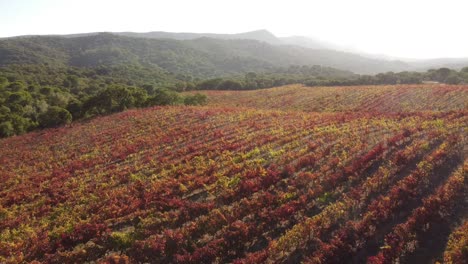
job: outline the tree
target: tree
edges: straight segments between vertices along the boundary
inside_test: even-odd
[[[70,95],[69,93],[65,93],[60,91],[56,91],[47,96],[46,99],[47,103],[50,105],[58,106],[64,108],[67,106],[71,96]]]
[[[16,135],[17,134],[22,134],[37,126],[37,123],[34,122],[30,119],[14,113],[11,114],[7,116],[7,117],[13,126]]]
[[[137,107],[142,107],[146,106],[146,104],[148,97],[148,93],[144,90],[140,88],[134,87],[130,87],[131,96],[133,97],[134,105],[132,106]]]
[[[168,90],[168,89],[161,88],[157,88],[156,90],[155,88],[154,94],[152,97],[148,98],[147,103],[148,106],[161,105],[175,105],[180,103],[181,102],[181,98],[180,97],[176,92]]]
[[[16,92],[10,93],[7,99],[7,103],[10,104],[18,104],[22,106],[24,106],[29,104],[32,102],[32,98],[31,94],[25,91],[18,91],[20,92]]]
[[[3,116],[5,116],[11,113],[11,111],[7,106],[1,105],[0,108],[0,119]]]
[[[17,92],[24,90],[25,90],[26,86],[23,82],[19,81],[15,81],[17,82],[10,83],[8,86],[8,88],[10,91]]]
[[[0,137],[6,137],[11,136],[15,134],[15,131],[13,126],[11,122],[9,121],[4,122],[0,123]]]
[[[254,80],[257,76],[257,74],[253,72],[247,72],[249,73],[245,74],[245,79],[248,80]]]
[[[217,89],[224,90],[241,90],[243,87],[241,83],[237,81],[231,80],[225,80],[218,85]]]
[[[434,80],[440,82],[445,82],[446,80],[449,76],[451,72],[452,71],[448,68],[441,68],[437,70],[435,70],[432,74],[433,81]]]
[[[0,89],[4,87],[8,86],[9,83],[7,78],[4,77],[0,77]]]
[[[47,127],[54,127],[70,123],[72,120],[72,116],[69,111],[63,108],[55,106],[50,106],[47,111],[39,116],[39,122],[40,126],[44,128]]]
[[[396,75],[392,72],[389,72],[385,73],[381,73],[376,75],[375,77],[377,78],[377,82],[383,84],[396,84],[398,81],[398,79]]]
[[[148,97],[146,91],[140,88],[132,87],[128,87],[120,85],[111,85],[105,89],[89,99],[84,103],[83,107],[84,111],[91,115],[97,114],[101,114],[112,113],[122,111],[129,108],[136,107],[140,107],[145,105]]]
[[[210,79],[202,82],[198,84],[196,88],[199,90],[211,90],[218,89],[218,87],[223,80],[224,79],[218,78],[214,79]]]
[[[450,73],[448,77],[445,80],[446,83],[449,84],[459,84],[463,81],[462,80],[458,75],[456,72],[451,72],[453,73]]]
[[[71,90],[75,90],[75,91],[79,90],[79,89],[81,85],[81,81],[79,77],[75,75],[69,75],[63,82],[63,86],[64,86],[71,89]]]
[[[150,84],[145,84],[141,86],[143,90],[144,89],[148,94],[152,94],[154,90],[154,86]]]
[[[82,117],[83,112],[82,114],[83,103],[79,100],[74,98],[69,101],[66,109],[71,113],[72,117],[74,120]]]
[[[191,96],[190,95],[185,97],[184,100],[184,104],[187,105],[205,105],[207,101],[207,96],[203,94],[197,93],[195,95]]]

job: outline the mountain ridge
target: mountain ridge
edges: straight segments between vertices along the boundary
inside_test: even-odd
[[[25,36],[0,40],[0,65],[21,64],[56,63],[60,65],[78,66],[83,67],[103,65],[126,64],[138,64],[159,67],[170,72],[185,74],[192,72],[194,76],[205,77],[213,77],[252,71],[256,72],[263,71],[276,67],[285,67],[293,65],[320,65],[365,74],[399,70],[406,67],[405,63],[396,61],[386,61],[366,58],[355,54],[330,50],[311,49],[293,45],[273,45],[263,41],[248,39],[220,39],[208,37],[197,38],[188,40],[178,40],[167,38],[141,38],[122,36],[112,33],[86,33],[85,35],[63,36]]]
[[[420,59],[401,57],[397,57],[386,54],[376,54],[370,53],[354,48],[347,48],[338,44],[306,36],[297,35],[282,37],[278,37],[266,29],[260,29],[238,33],[205,33],[160,31],[138,32],[125,31],[123,32],[113,32],[109,31],[68,34],[29,35],[16,36],[0,38],[0,40],[19,38],[40,37],[57,37],[72,38],[92,36],[103,34],[111,34],[123,36],[147,39],[164,39],[187,40],[192,40],[205,37],[209,38],[229,40],[239,39],[250,40],[255,40],[265,42],[272,45],[291,45],[313,49],[330,50],[354,54],[368,58],[389,61],[400,61],[409,64],[409,70],[426,70],[435,67],[452,67],[458,69],[468,65],[468,57],[463,57],[457,58],[447,57]]]

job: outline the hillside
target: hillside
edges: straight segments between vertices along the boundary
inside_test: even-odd
[[[203,33],[179,33],[156,31],[144,33],[126,32],[118,32],[113,34],[131,37],[148,38],[160,39],[163,38],[182,40],[191,40],[204,37],[210,38],[221,39],[244,39],[255,40],[268,43],[273,45],[277,45],[284,44],[281,39],[278,38],[270,32],[266,30],[256,30],[256,31],[234,34],[225,34]]]
[[[267,89],[251,91],[198,91],[208,96],[210,105],[219,106],[245,107],[267,109],[292,110],[298,110],[310,112],[348,112],[395,113],[421,111],[439,111],[460,110],[467,109],[468,85],[433,85],[421,84],[419,85],[375,86],[318,87],[308,87],[301,85],[291,85]]]
[[[423,88],[419,86],[384,86],[379,89],[375,87],[330,87],[317,90],[324,102],[307,93],[306,87],[286,87],[260,91],[248,97],[258,101],[256,105],[240,93],[210,93],[212,102],[225,106],[183,107],[166,106],[127,111],[61,127],[0,140],[0,262],[82,263],[88,261],[115,263],[355,263],[431,263],[444,260],[448,263],[462,263],[467,232],[468,208],[466,129],[468,122],[466,103],[467,86],[440,86]],[[389,106],[406,97],[410,106]],[[228,106],[230,99],[241,107]],[[286,109],[303,108],[311,113]],[[343,111],[329,114],[329,109]],[[274,110],[254,109],[259,108],[278,108]],[[350,103],[344,105],[340,96]]]
[[[222,76],[250,72],[260,72],[279,67],[287,67],[293,65],[320,65],[360,73],[372,73],[401,70],[406,68],[406,63],[395,61],[388,61],[368,58],[350,53],[328,50],[310,49],[297,46],[272,45],[265,42],[248,39],[217,39],[205,37],[189,40],[139,38],[120,36],[108,33],[104,33],[95,35],[91,34],[76,37],[44,36],[37,36],[0,39],[0,66],[15,64],[44,64],[66,66],[93,67],[100,65],[111,65],[134,64],[161,69],[176,74],[183,74],[202,78]]]
[[[468,58],[448,58],[426,59],[399,58],[381,54],[377,54],[367,53],[360,50],[321,40],[309,37],[301,36],[277,37],[272,33],[265,29],[235,34],[194,33],[181,33],[157,31],[141,33],[133,32],[112,32],[112,34],[123,36],[140,38],[161,39],[192,40],[205,37],[210,38],[228,40],[238,39],[245,40],[254,40],[267,43],[273,45],[289,45],[311,49],[320,50],[324,50],[349,53],[357,56],[361,56],[368,59],[373,59],[379,61],[383,65],[393,65],[392,71],[404,71],[408,70],[415,71],[425,71],[431,69],[445,67],[459,70],[460,69],[468,66]],[[96,35],[100,33],[85,33],[81,34],[61,35],[65,37],[71,38]],[[363,72],[366,73],[377,73],[375,72]],[[354,71],[357,73],[361,73],[361,71]]]

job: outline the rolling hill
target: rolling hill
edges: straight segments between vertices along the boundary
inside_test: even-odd
[[[373,74],[391,71],[395,72],[408,71],[425,71],[429,69],[446,67],[458,70],[468,65],[468,58],[411,59],[399,58],[383,55],[376,55],[350,49],[334,44],[302,36],[278,37],[265,29],[235,34],[193,33],[180,33],[157,31],[142,33],[132,32],[90,33],[42,36],[24,36],[0,39],[0,65],[34,63],[58,63],[67,65],[84,66],[134,63],[153,67],[158,67],[177,74],[191,74],[197,77],[216,77],[249,72],[260,72],[277,67],[287,67],[293,65],[320,65],[354,72],[360,74]]]
[[[126,32],[116,32],[112,34],[133,37],[145,38],[164,39],[191,40],[204,37],[219,39],[243,39],[254,40],[267,43],[273,45],[289,45],[318,50],[325,50],[343,52],[361,56],[367,58],[379,60],[382,64],[390,64],[400,62],[399,68],[396,68],[392,71],[403,71],[407,70],[420,71],[425,71],[429,69],[445,67],[459,70],[464,67],[468,66],[468,58],[448,58],[426,59],[397,58],[383,54],[372,54],[325,41],[303,36],[278,37],[265,29],[235,34],[192,33],[178,33],[158,31],[144,33]],[[87,34],[78,34],[76,35],[65,35],[68,37],[82,36]],[[355,71],[357,74],[361,71]]]
[[[463,263],[467,238],[468,204],[466,129],[468,123],[466,103],[468,86],[441,86],[329,87],[310,91],[303,87],[285,87],[253,92],[211,93],[212,105],[197,107],[166,106],[127,111],[61,127],[0,140],[0,262],[15,263],[38,261],[48,263],[224,263],[432,263],[443,260],[447,263]]]
[[[203,33],[178,33],[158,31],[144,33],[126,32],[118,32],[113,34],[131,37],[148,38],[158,39],[165,38],[169,39],[186,40],[191,40],[204,37],[209,38],[230,40],[228,39],[239,39],[254,40],[274,45],[280,45],[285,43],[281,40],[283,39],[278,38],[270,32],[266,30],[256,30],[256,31],[234,34],[225,34]]]
[[[397,61],[388,61],[368,58],[355,54],[330,50],[311,49],[297,46],[279,45],[274,45],[261,41],[249,39],[218,39],[205,37],[187,40],[179,40],[163,38],[159,39],[120,36],[107,33],[71,37],[51,36],[37,36],[0,39],[0,67],[12,64],[47,64],[87,67],[91,67],[99,65],[108,65],[135,64],[162,69],[175,74],[188,74],[198,77],[215,77],[250,72],[260,72],[279,67],[287,67],[293,65],[320,65],[360,73],[373,73],[391,71],[397,71],[407,67],[405,63]]]

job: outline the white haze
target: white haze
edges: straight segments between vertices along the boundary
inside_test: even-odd
[[[302,35],[323,40],[354,50],[397,57],[413,58],[468,57],[468,32],[467,0],[391,0],[387,1],[372,0],[344,1],[334,0],[305,1],[297,0],[278,1],[248,0],[225,1],[219,0],[134,0],[130,1],[116,0],[83,0],[79,1],[41,0],[0,0],[0,37],[23,35],[54,34],[112,31],[116,32],[125,31],[142,32],[155,31],[219,33],[236,33],[261,29],[266,29],[278,36]]]

